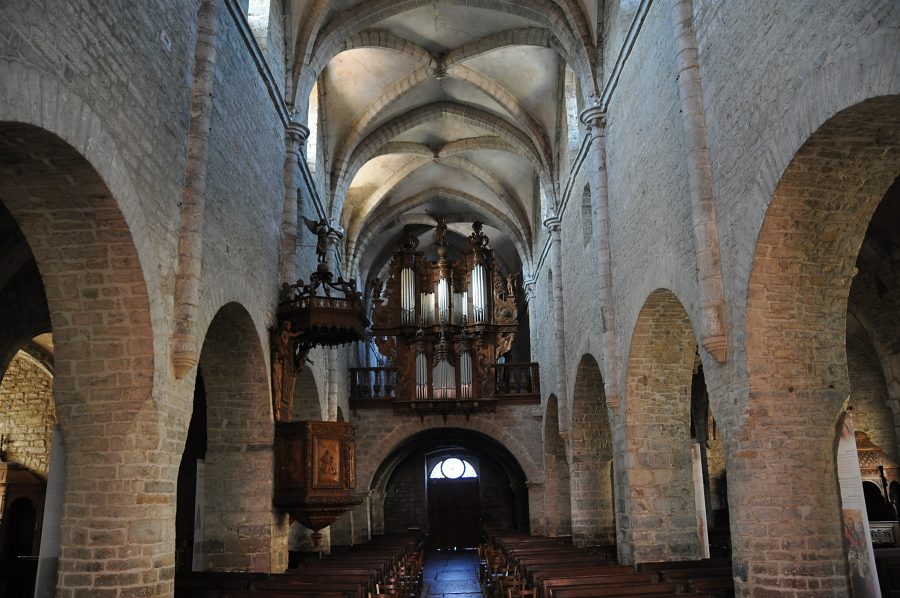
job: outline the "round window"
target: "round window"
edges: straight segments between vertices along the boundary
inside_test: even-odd
[[[465,469],[463,462],[457,458],[449,458],[444,461],[441,466],[441,470],[445,477],[451,479],[459,478],[463,473]]]

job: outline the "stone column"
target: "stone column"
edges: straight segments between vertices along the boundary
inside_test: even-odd
[[[349,546],[353,544],[352,537],[353,520],[351,512],[347,511],[329,526],[331,541],[332,546]]]
[[[582,112],[580,119],[588,127],[590,162],[589,185],[592,203],[595,208],[595,220],[594,227],[597,232],[600,293],[601,299],[601,327],[603,338],[603,365],[605,372],[603,377],[607,404],[616,415],[619,411],[620,397],[618,383],[616,324],[612,269],[610,217],[605,142],[605,115],[598,104]]]
[[[727,441],[728,489],[736,596],[849,596],[847,555],[844,547],[839,492],[835,462],[835,420],[841,403],[820,394],[816,400],[802,400],[799,396],[783,397],[774,392],[770,400],[761,397],[750,410],[744,430],[737,430],[736,441]]]
[[[35,598],[51,598],[55,595],[60,544],[60,526],[65,478],[65,448],[62,434],[58,424],[52,429],[50,462],[44,508],[38,566],[36,578]]]
[[[208,160],[208,148],[210,125],[213,108],[213,87],[217,52],[216,45],[218,34],[218,11],[221,0],[202,0],[198,17],[198,32],[190,107],[190,118],[184,179],[184,188],[182,193],[178,242],[178,257],[174,301],[174,315],[175,323],[172,341],[172,363],[176,377],[180,379],[199,362],[198,343],[194,327],[200,296],[200,281],[202,261],[202,235]]]
[[[305,159],[301,150],[311,131],[304,125],[292,120],[286,128],[285,137],[285,161],[283,170],[284,190],[284,200],[282,220],[282,245],[280,263],[281,281],[292,283],[296,281],[296,265],[298,214],[298,202],[296,178],[299,160]]]
[[[370,527],[370,510],[369,499],[367,496],[360,504],[353,507],[351,512],[352,520],[352,529],[351,544],[358,544],[366,542],[371,538]]]
[[[371,527],[371,534],[376,535],[385,534],[384,509],[385,493],[377,491],[369,491],[369,508]]]
[[[541,481],[526,481],[526,487],[528,500],[529,516],[529,530],[531,535],[546,535],[548,530],[547,515],[547,511],[545,507],[545,484]]]
[[[701,313],[700,332],[702,346],[721,364],[726,360],[727,344],[720,256],[717,229],[717,216],[703,102],[703,95],[699,69],[699,55],[694,27],[692,0],[676,0],[673,4],[673,17],[675,32],[679,90],[687,156],[687,165],[692,211]]]
[[[567,390],[566,371],[565,328],[564,314],[563,271],[561,249],[561,221],[559,216],[555,214],[545,219],[544,224],[548,229],[550,236],[550,260],[553,272],[553,286],[552,290],[553,298],[554,335],[556,350],[556,382],[560,424],[563,430],[568,430],[570,408]]]

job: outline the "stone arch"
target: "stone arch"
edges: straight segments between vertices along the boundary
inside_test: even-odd
[[[501,422],[480,418],[467,420],[463,417],[450,417],[446,423],[440,415],[429,415],[420,420],[398,421],[390,431],[372,426],[374,436],[369,437],[363,433],[365,426],[365,420],[359,420],[359,430],[357,444],[358,459],[357,464],[358,489],[369,489],[377,487],[376,471],[395,450],[416,433],[433,428],[444,428],[451,427],[476,432],[493,439],[513,456],[529,481],[543,481],[542,472],[531,452],[525,446],[520,439],[513,435],[510,429]]]
[[[616,540],[616,532],[612,470],[613,464],[613,440],[608,414],[602,377],[598,363],[592,355],[587,354],[582,357],[576,374],[571,415],[571,488],[572,538],[575,545],[613,545]]]
[[[386,491],[395,479],[395,475],[402,469],[408,470],[409,460],[421,454],[426,450],[445,449],[454,449],[479,456],[482,460],[491,460],[492,466],[508,478],[507,483],[512,489],[516,499],[516,517],[521,531],[528,531],[528,493],[526,473],[520,461],[505,443],[499,442],[496,437],[474,429],[450,426],[446,427],[426,427],[408,435],[385,451],[383,457],[369,460],[370,465],[374,465],[371,475],[367,476],[371,481],[368,487],[371,496],[377,497],[372,506],[372,518],[377,530],[391,531],[384,527],[386,517],[385,508],[390,506],[390,500],[386,500]],[[418,481],[423,482],[421,489],[424,493],[425,469]]]
[[[543,166],[549,167],[552,161],[549,141],[541,126],[533,115],[506,89],[494,80],[475,70],[460,64],[447,69],[446,76],[467,83],[495,102],[513,117],[524,128],[528,138],[538,152],[537,158]],[[406,95],[414,91],[430,80],[431,67],[421,66],[386,88],[379,97],[372,101],[356,119],[351,127],[351,132],[335,155],[336,172],[346,171],[353,152],[383,114]]]
[[[531,229],[521,200],[509,193],[502,183],[490,172],[473,161],[459,156],[450,156],[426,161],[416,156],[395,171],[389,179],[373,192],[367,205],[356,210],[357,217],[348,223],[346,215],[350,206],[345,205],[343,211],[345,215],[341,218],[347,225],[353,238],[363,230],[368,220],[375,218],[384,218],[381,214],[385,211],[384,206],[393,199],[393,191],[411,174],[436,162],[449,168],[459,170],[490,190],[492,197],[474,200],[480,204],[489,204],[495,202],[508,209],[515,224],[508,225],[516,232],[512,238],[517,240],[519,245],[530,237]],[[486,212],[496,214],[498,219],[511,220],[508,216],[497,208],[492,207]],[[467,200],[472,195],[455,193],[458,199]],[[394,214],[397,210],[397,203],[386,208]],[[413,199],[423,199],[423,194],[417,194]],[[521,259],[526,262],[524,254]],[[503,225],[496,228],[503,229]]]
[[[699,541],[692,471],[690,426],[691,387],[697,345],[691,322],[679,299],[668,289],[657,289],[648,296],[639,314],[633,332],[626,376],[624,446],[617,450],[615,468],[618,491],[616,509],[620,531],[619,556],[627,562],[691,559],[699,558]]]
[[[361,259],[368,249],[370,244],[386,223],[390,223],[406,211],[420,205],[430,199],[437,197],[460,202],[471,207],[473,219],[464,219],[467,215],[457,214],[457,222],[482,221],[507,234],[513,241],[522,263],[531,266],[531,254],[527,251],[528,247],[522,241],[527,238],[516,223],[491,203],[473,195],[451,188],[439,187],[432,188],[397,202],[385,209],[371,211],[366,219],[360,225],[358,234],[352,235],[347,244],[347,253],[350,259],[348,271],[356,274]]]
[[[847,336],[847,354],[850,389],[849,403],[853,411],[853,426],[855,431],[865,432],[873,443],[881,448],[893,459],[898,460],[898,444],[896,432],[896,417],[885,381],[884,371],[871,338],[855,319],[848,317]]]
[[[269,382],[264,350],[252,318],[243,306],[235,302],[223,305],[209,324],[201,352],[199,366],[203,373],[207,410],[207,437],[205,495],[205,569],[270,571],[283,569],[287,564],[286,517],[273,511],[271,504],[274,430]]]
[[[546,536],[571,536],[573,532],[570,469],[566,451],[565,440],[561,433],[557,396],[551,394],[547,400],[543,430],[544,463],[546,479],[545,484],[545,506]]]
[[[501,31],[475,40],[448,52],[444,60],[444,66],[447,68],[492,51],[516,45],[543,47],[552,48],[557,42],[548,28],[530,27]],[[563,58],[568,59],[563,53]]]
[[[321,421],[325,419],[325,411],[323,408],[323,401],[316,383],[315,377],[308,364],[296,375],[294,399],[294,408],[293,419],[300,421],[308,420],[317,421]]]
[[[343,162],[335,165],[332,175],[333,197],[343,197],[353,178],[363,165],[371,159],[385,145],[398,135],[431,119],[446,116],[487,130],[493,135],[501,137],[517,150],[517,154],[527,160],[540,173],[543,180],[549,180],[548,167],[542,163],[538,150],[528,135],[507,120],[477,107],[450,101],[442,101],[423,105],[408,111],[379,126],[359,141],[345,156]]]
[[[152,386],[168,367],[156,358],[165,335],[154,336],[154,316],[136,236],[146,235],[135,196],[118,161],[118,151],[90,111],[53,79],[43,78],[23,68],[3,65],[0,79],[18,81],[14,91],[7,85],[0,92],[0,119],[19,118],[0,123],[0,201],[20,228],[33,255],[46,298],[55,344],[55,373],[53,395],[61,431],[67,447],[65,459],[66,482],[60,537],[58,590],[83,586],[119,584],[118,571],[93,571],[90,562],[80,557],[87,550],[105,550],[139,541],[144,548],[133,564],[133,572],[152,571],[156,582],[146,584],[152,596],[171,590],[170,576],[157,575],[158,562],[171,560],[171,505],[164,503],[152,510],[135,503],[134,496],[163,496],[159,487],[171,482],[168,466],[177,440],[163,439]],[[88,148],[85,154],[49,129],[29,123],[44,124]],[[41,89],[43,99],[25,98],[14,93],[21,89]],[[42,107],[51,101],[60,103],[44,112]],[[71,119],[67,114],[83,114],[85,118]],[[110,140],[101,150],[93,146]],[[97,167],[90,156],[98,157]]]
[[[32,349],[33,342],[20,347],[5,372],[0,373],[0,434],[5,436],[5,461],[18,463],[46,477],[49,471],[52,429],[56,423],[55,404],[53,400],[53,380],[52,363],[48,364],[46,360]]]
[[[729,476],[729,499],[732,504],[735,567],[748,568],[748,561],[768,561],[754,546],[754,522],[773,509],[804,513],[803,517],[784,516],[770,538],[807,538],[804,560],[814,561],[819,568],[800,579],[810,584],[829,583],[839,591],[846,591],[847,566],[841,543],[841,527],[837,483],[822,485],[822,480],[836,480],[833,450],[835,423],[849,393],[846,347],[847,301],[859,249],[874,210],[900,172],[896,141],[900,136],[900,95],[871,98],[835,113],[813,132],[789,162],[774,190],[757,241],[749,284],[745,327],[748,383],[748,399],[731,452],[740,459],[738,476]],[[791,566],[773,562],[774,575],[749,574],[738,581],[738,590],[748,594],[777,592],[783,577],[796,577]],[[767,448],[765,459],[758,450]]]
[[[306,45],[304,49],[298,48],[295,58],[292,81],[296,81],[297,93],[294,99],[303,98],[330,59],[338,52],[343,39],[393,15],[417,8],[420,4],[415,0],[381,0],[354,7],[334,16],[331,20],[325,23],[321,5],[317,5],[315,30],[300,39]],[[468,6],[508,12],[533,21],[549,28],[563,49],[564,54],[576,65],[576,71],[582,81],[582,88],[585,93],[596,93],[598,89],[593,72],[596,59],[596,49],[588,36],[584,36],[584,19],[574,19],[573,10],[565,11],[555,3],[545,0],[451,0],[455,3],[464,3]],[[578,29],[578,36],[571,29],[572,24]],[[296,60],[303,51],[303,60]]]
[[[123,169],[121,144],[115,139],[100,116],[69,87],[55,77],[16,62],[0,62],[0,81],[15,81],[16,85],[0,85],[0,122],[25,123],[50,132],[72,148],[88,163],[95,173],[94,177],[111,195],[115,203],[119,228],[128,230],[123,236],[133,244],[133,256],[128,258],[135,263],[127,265],[130,272],[140,272],[149,307],[152,338],[155,357],[153,374],[156,381],[165,379],[168,375],[168,341],[166,321],[166,304],[160,292],[162,288],[158,268],[152,266],[159,243],[152,238],[152,228],[147,225],[139,194],[128,170]],[[118,265],[123,266],[124,257]]]
[[[406,39],[393,34],[385,30],[371,29],[361,31],[344,39],[339,47],[339,53],[355,49],[366,48],[376,48],[388,50],[401,54],[424,66],[435,67],[435,61],[430,52],[420,45]]]

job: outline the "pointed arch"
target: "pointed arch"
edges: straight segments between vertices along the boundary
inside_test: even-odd
[[[464,192],[448,188],[440,187],[426,190],[403,200],[385,210],[372,210],[360,226],[358,234],[350,236],[347,253],[351,260],[348,264],[348,271],[356,274],[362,254],[366,253],[369,244],[378,233],[380,228],[394,219],[400,214],[417,206],[432,198],[439,197],[459,201],[472,207],[475,213],[488,224],[506,233],[513,240],[523,264],[530,264],[530,255],[523,240],[522,231],[516,223],[489,202]]]
[[[625,495],[617,497],[616,511],[620,522],[619,558],[627,562],[637,562],[699,558],[699,536],[692,468],[690,428],[691,388],[697,344],[692,324],[680,300],[669,289],[657,289],[648,296],[638,316],[633,332],[627,368],[624,422],[626,449],[617,453],[615,462],[616,486]]]
[[[319,32],[311,55],[302,62],[295,61],[292,81],[298,81],[295,99],[307,97],[312,85],[328,62],[338,51],[343,39],[389,17],[418,8],[421,4],[416,0],[370,0],[363,5],[350,8],[331,19]],[[546,26],[559,41],[565,52],[574,63],[582,84],[582,89],[585,94],[598,92],[588,48],[594,44],[575,35],[569,25],[569,19],[564,11],[555,3],[549,0],[447,0],[451,3],[504,12],[516,15]]]
[[[382,147],[395,137],[419,125],[441,117],[446,116],[483,128],[507,141],[518,150],[518,155],[528,160],[541,175],[543,180],[550,180],[548,172],[541,163],[538,152],[526,134],[504,119],[477,107],[453,102],[434,102],[411,110],[387,122],[373,131],[358,144],[341,170],[334,172],[332,202],[335,197],[343,197],[353,178],[362,166]],[[331,211],[335,207],[332,203]]]
[[[389,86],[374,100],[365,109],[355,120],[335,157],[333,172],[345,172],[353,153],[372,126],[400,99],[405,95],[412,92],[431,80],[432,67],[420,67]],[[446,70],[447,76],[466,83],[472,86],[494,101],[520,122],[534,147],[538,149],[538,157],[542,166],[547,170],[552,170],[553,159],[549,140],[535,117],[508,91],[492,79],[473,69],[459,64]],[[336,188],[341,181],[335,181]]]

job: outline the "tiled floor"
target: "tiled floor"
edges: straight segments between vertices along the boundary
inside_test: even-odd
[[[424,580],[422,598],[483,598],[477,574],[477,553],[474,549],[467,551],[429,551],[426,556],[424,567]]]

